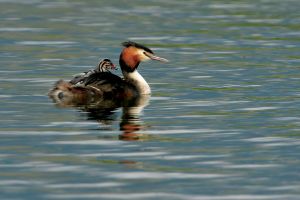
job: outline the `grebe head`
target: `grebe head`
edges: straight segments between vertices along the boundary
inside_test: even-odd
[[[138,66],[140,62],[150,60],[156,60],[162,62],[168,62],[168,60],[167,59],[156,56],[151,49],[140,44],[130,41],[126,41],[128,42],[124,42],[121,44],[125,47],[124,48],[121,53],[119,62],[122,69],[128,72],[131,72],[135,70]]]
[[[111,70],[115,70],[117,69],[110,59],[106,59],[108,58],[101,60],[96,67],[96,69],[95,70],[99,72],[109,72]]]

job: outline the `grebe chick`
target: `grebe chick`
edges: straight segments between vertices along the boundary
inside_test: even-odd
[[[73,85],[70,83],[62,81],[57,82],[54,87],[49,93],[49,96],[57,102],[65,104],[77,104],[77,105],[85,103],[105,102],[110,101],[119,104],[125,100],[129,100],[137,97],[141,95],[150,94],[151,90],[149,85],[137,70],[140,62],[150,60],[155,60],[163,62],[168,62],[168,60],[154,55],[153,51],[143,45],[130,41],[122,43],[123,49],[119,58],[119,62],[124,78],[118,76],[108,72],[98,72],[90,74],[90,75],[82,80],[82,84],[78,85]]]
[[[115,70],[117,69],[110,59],[104,58],[106,59],[100,60],[95,69],[92,69],[86,72],[81,73],[77,74],[75,74],[71,80],[69,82],[74,85],[81,85],[84,81],[87,78],[91,75],[95,73],[102,72],[110,72],[110,70]]]

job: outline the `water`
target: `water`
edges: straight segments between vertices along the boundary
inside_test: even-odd
[[[259,200],[272,199],[299,199],[300,191],[299,159],[300,141],[300,92],[299,53],[300,49],[299,0],[280,1],[276,0],[202,1],[86,1],[0,0],[0,27],[0,103],[0,195],[1,199],[200,199],[210,200],[253,199]],[[129,39],[145,44],[154,50],[156,54],[171,60],[168,64],[153,62],[143,63],[139,70],[150,84],[153,94],[138,108],[117,109],[105,114],[81,108],[61,107],[54,104],[46,94],[57,79],[69,79],[72,75],[93,68],[100,58],[110,57],[116,64],[121,49],[120,43]],[[134,119],[128,120],[126,116],[127,112],[134,113]]]

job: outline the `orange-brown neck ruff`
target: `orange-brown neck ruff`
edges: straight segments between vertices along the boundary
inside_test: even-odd
[[[124,48],[120,56],[119,62],[121,69],[127,72],[133,72],[138,66],[140,62],[139,54],[138,53],[138,49],[136,47],[130,46],[131,47]]]

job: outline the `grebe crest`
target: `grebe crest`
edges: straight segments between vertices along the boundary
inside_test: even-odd
[[[119,63],[122,69],[128,72],[132,72],[136,69],[137,69],[140,62],[150,60],[155,60],[163,62],[168,62],[168,60],[154,55],[154,53],[152,50],[145,46],[131,41],[126,41],[121,44],[125,47],[121,53],[119,61]]]
[[[131,41],[121,43],[124,47],[120,55],[119,63],[123,73],[125,80],[135,86],[136,90],[137,90],[138,94],[150,94],[151,92],[150,86],[148,84],[144,78],[138,73],[137,69],[140,63],[140,62],[150,60],[155,60],[163,62],[168,62],[168,60],[154,55],[154,53],[152,50],[145,46]]]

